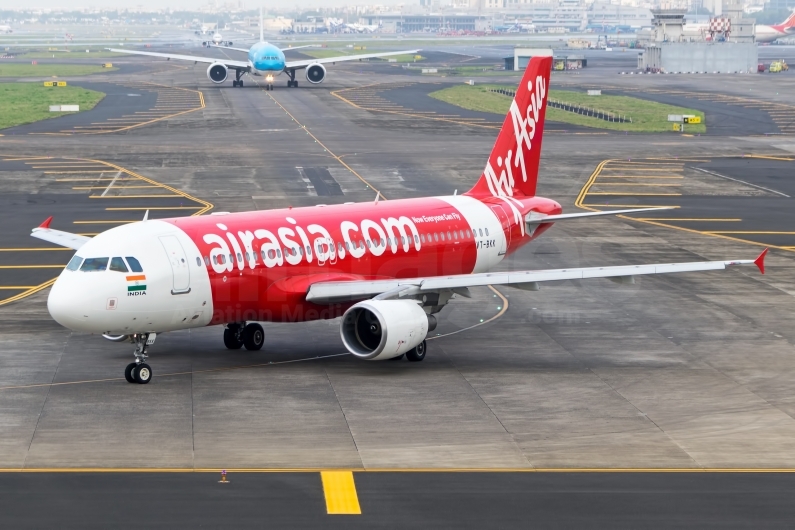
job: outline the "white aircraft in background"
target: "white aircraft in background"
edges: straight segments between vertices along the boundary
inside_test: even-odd
[[[0,25],[0,33],[5,33],[9,34],[13,32],[13,31],[10,25]]]
[[[303,60],[291,61],[286,60],[283,50],[272,44],[265,42],[262,24],[260,22],[260,41],[248,49],[225,47],[223,48],[248,53],[247,61],[141,51],[134,51],[123,49],[108,49],[114,52],[188,61],[208,63],[207,76],[213,83],[220,84],[228,79],[228,70],[233,69],[236,77],[233,81],[233,87],[243,87],[242,74],[247,74],[265,77],[267,90],[273,90],[274,78],[284,72],[288,77],[287,86],[297,88],[299,83],[295,79],[296,70],[305,69],[307,82],[318,84],[324,81],[326,77],[325,64],[374,58],[417,53],[421,50],[408,50]],[[312,46],[290,47],[289,49],[295,49]]]
[[[755,30],[755,41],[761,43],[770,43],[782,37],[795,37],[795,11],[782,23],[777,25],[767,26],[769,25],[756,25]]]
[[[212,35],[212,40],[203,42],[203,46],[208,47],[216,46],[221,47],[229,47],[233,45],[233,41],[225,41],[220,33],[216,32]]]

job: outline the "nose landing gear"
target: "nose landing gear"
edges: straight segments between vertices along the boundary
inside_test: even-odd
[[[125,379],[130,383],[146,384],[151,381],[153,374],[151,367],[145,361],[148,357],[146,354],[148,347],[154,343],[156,337],[156,333],[144,333],[140,334],[135,334],[131,335],[131,341],[137,346],[134,352],[135,362],[129,364],[125,369]]]

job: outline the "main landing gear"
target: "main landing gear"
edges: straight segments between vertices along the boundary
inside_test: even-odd
[[[295,72],[296,71],[292,70],[286,72],[290,79],[287,82],[287,87],[290,88],[297,88],[298,86],[298,81],[295,80]]]
[[[244,73],[243,71],[239,70],[235,70],[235,75],[236,77],[234,81],[233,79],[233,87],[240,87],[242,88],[244,86],[243,81],[241,78]]]
[[[398,361],[403,359],[404,355],[411,362],[419,362],[424,360],[427,350],[427,343],[424,339],[423,342],[418,345],[414,348],[402,355],[388,359],[391,361]]]
[[[254,323],[247,324],[243,323],[229,323],[224,330],[223,338],[224,344],[228,349],[237,350],[244,346],[247,350],[254,351],[260,350],[264,344],[264,331],[261,325]]]
[[[131,335],[131,341],[137,346],[134,352],[135,362],[129,364],[125,370],[125,379],[130,383],[146,384],[151,381],[153,374],[151,367],[145,361],[148,357],[146,354],[148,347],[154,343],[156,337],[156,333],[143,333]]]

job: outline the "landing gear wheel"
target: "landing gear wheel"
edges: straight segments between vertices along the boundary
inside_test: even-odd
[[[264,331],[261,325],[252,323],[245,326],[241,334],[243,343],[246,349],[252,351],[260,350],[263,346],[264,342]]]
[[[239,82],[238,80],[238,87],[242,87],[241,88],[244,86],[243,81],[244,80],[240,80]]]
[[[228,349],[235,350],[240,349],[243,345],[243,341],[240,337],[239,328],[238,326],[230,327],[225,328],[223,335],[224,344]]]
[[[128,383],[135,383],[136,381],[133,375],[133,371],[137,365],[135,364],[137,363],[130,363],[125,369],[125,378]]]
[[[293,86],[294,88],[298,88],[298,81],[296,80],[297,81],[293,81]]]
[[[290,88],[293,86],[293,82],[290,80],[288,80],[287,83],[287,87]]]
[[[133,368],[133,375],[137,383],[142,384],[146,384],[150,382],[153,374],[150,366],[146,363],[142,363]]]
[[[414,348],[405,353],[407,358],[410,362],[417,362],[422,361],[425,357],[427,349],[427,345],[424,339],[423,342],[418,345]]]
[[[388,360],[393,361],[398,361],[403,359],[405,355],[406,354],[401,354],[401,355],[394,357],[393,357]]]
[[[233,81],[233,87],[237,87],[238,85],[238,81],[234,80]]]

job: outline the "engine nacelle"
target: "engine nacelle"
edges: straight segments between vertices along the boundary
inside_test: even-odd
[[[213,82],[217,84],[221,84],[227,80],[228,73],[228,69],[224,64],[220,63],[213,63],[208,67],[207,72],[207,77]]]
[[[422,342],[429,331],[429,317],[418,303],[408,300],[367,300],[353,306],[344,313],[341,325],[341,336],[346,349],[357,357],[368,360],[384,360],[402,355]]]
[[[307,67],[305,72],[307,81],[313,84],[317,84],[321,83],[325,79],[326,73],[325,67],[322,64],[316,63]]]

